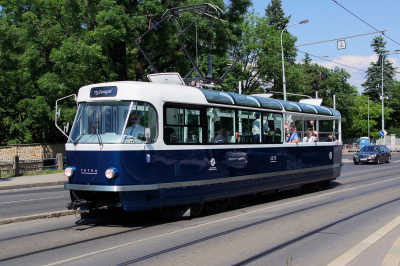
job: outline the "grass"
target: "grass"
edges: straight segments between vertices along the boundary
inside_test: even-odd
[[[50,174],[59,173],[63,173],[64,171],[65,170],[49,169],[43,169],[45,170],[34,172],[25,172],[19,175],[21,176],[25,176],[40,175]],[[13,174],[15,173],[8,173],[10,174],[1,175],[1,178],[7,178],[16,176]]]

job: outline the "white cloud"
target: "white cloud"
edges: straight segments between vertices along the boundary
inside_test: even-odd
[[[356,86],[358,89],[359,94],[365,89],[360,85],[365,82],[365,78],[366,74],[364,71],[366,71],[370,65],[371,62],[376,62],[378,58],[378,55],[365,56],[361,56],[352,55],[348,56],[344,56],[334,57],[333,59],[329,58],[328,60],[335,62],[321,61],[313,60],[315,62],[330,69],[336,67],[344,68],[351,76],[348,81],[352,85]],[[389,60],[392,62],[394,67],[398,67],[400,72],[400,62],[397,57],[388,56]],[[396,77],[397,80],[400,80],[400,73]],[[334,63],[334,62],[340,63],[341,65]]]

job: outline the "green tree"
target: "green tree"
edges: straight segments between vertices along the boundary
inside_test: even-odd
[[[57,99],[77,92],[80,87],[89,84],[111,81],[142,79],[151,70],[135,43],[136,39],[148,30],[150,19],[160,20],[161,16],[168,8],[197,3],[192,0],[167,1],[163,0],[145,1],[96,0],[78,1],[52,0],[47,1],[35,0],[24,2],[13,0],[0,0],[0,69],[0,116],[0,144],[39,142],[65,142],[65,138],[54,126],[54,104]],[[166,23],[161,30],[155,30],[141,40],[141,44],[155,61],[160,71],[174,71],[185,72],[191,68],[190,63],[181,63],[185,57],[175,37],[176,27]],[[221,16],[229,26],[228,31],[236,35],[240,35],[240,28],[235,25],[240,24],[247,9],[251,4],[250,0],[230,0],[226,9],[223,0],[206,1],[218,6],[225,11]],[[75,103],[69,100],[61,103],[62,112],[61,123],[72,122],[72,114],[76,108]],[[209,40],[198,44],[210,52],[221,56],[225,55],[228,44],[211,47]],[[220,25],[210,29],[199,23],[199,34],[215,34],[212,30],[220,31]],[[185,36],[184,41],[190,53],[194,51],[193,41]],[[180,17],[183,24],[193,19],[194,14],[185,14]],[[222,42],[227,37],[224,33],[219,36]],[[36,114],[27,114],[34,110]]]
[[[388,50],[385,50],[386,43],[383,38],[383,37],[379,35],[380,36],[375,37],[371,43],[371,48],[372,46],[374,52],[379,55],[378,60],[369,64],[372,65],[368,68],[366,76],[367,80],[361,85],[365,88],[363,94],[370,97],[373,101],[378,102],[382,93],[382,59],[383,61],[383,80],[384,96],[387,97],[387,96],[391,97],[392,92],[395,79],[394,78],[397,72],[395,67],[393,65],[387,58],[386,52],[387,54]]]
[[[357,97],[354,107],[350,113],[350,115],[346,121],[342,126],[342,130],[345,132],[347,131],[352,138],[357,138],[361,137],[368,136],[368,97],[364,95]],[[370,100],[369,107],[369,113],[370,121],[369,119],[370,127],[370,134],[371,138],[379,138],[380,125],[381,124],[377,122],[382,115],[382,108],[381,104],[371,101]],[[386,119],[388,118],[392,110],[386,107],[384,109]]]
[[[271,0],[271,2],[267,7],[265,10],[265,16],[267,17],[267,21],[268,25],[273,26],[274,26],[276,30],[280,30],[281,31],[286,27],[289,22],[291,15],[285,18],[285,14],[282,8],[282,1],[280,0]]]
[[[387,121],[385,121],[385,128],[388,128],[388,134],[396,134],[396,136],[400,136],[400,81],[395,81],[393,85],[392,95],[390,99],[387,101],[385,101],[385,106],[392,109],[393,111],[390,115],[391,120]]]
[[[266,87],[271,88],[275,91],[282,92],[282,67],[281,46],[280,37],[281,31],[276,30],[274,26],[268,25],[266,17],[261,17],[249,11],[240,27],[242,34],[238,39],[238,48],[241,53],[241,58],[228,75],[223,86],[224,91],[233,91],[238,92],[238,81],[246,81],[242,87],[242,93],[246,94],[257,93],[263,93]],[[301,73],[292,59],[296,56],[293,46],[296,40],[294,36],[289,33],[284,33],[283,39],[285,56],[285,66],[287,85],[291,87],[291,92],[298,93],[299,88],[296,83]]]

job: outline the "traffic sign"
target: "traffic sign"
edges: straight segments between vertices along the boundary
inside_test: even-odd
[[[385,132],[384,131],[380,131],[379,134],[382,138],[385,134]]]

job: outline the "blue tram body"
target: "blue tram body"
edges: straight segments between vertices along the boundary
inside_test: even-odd
[[[65,171],[70,180],[65,186],[71,193],[71,201],[84,200],[90,202],[89,207],[107,206],[112,207],[122,207],[126,212],[182,205],[190,205],[268,191],[281,191],[299,188],[303,185],[333,180],[340,176],[342,151],[341,138],[340,113],[329,108],[230,93],[203,90],[181,85],[156,84],[140,82],[115,82],[85,86],[80,89],[78,97],[79,108],[66,146],[68,167]],[[300,143],[286,143],[287,125],[297,125]],[[301,142],[309,127],[319,133],[318,142]],[[322,135],[332,133],[337,136],[339,142],[326,142]],[[218,143],[218,133],[230,130],[230,134],[223,135],[224,143]],[[130,118],[141,121],[129,123]],[[142,130],[135,137],[133,132]]]

